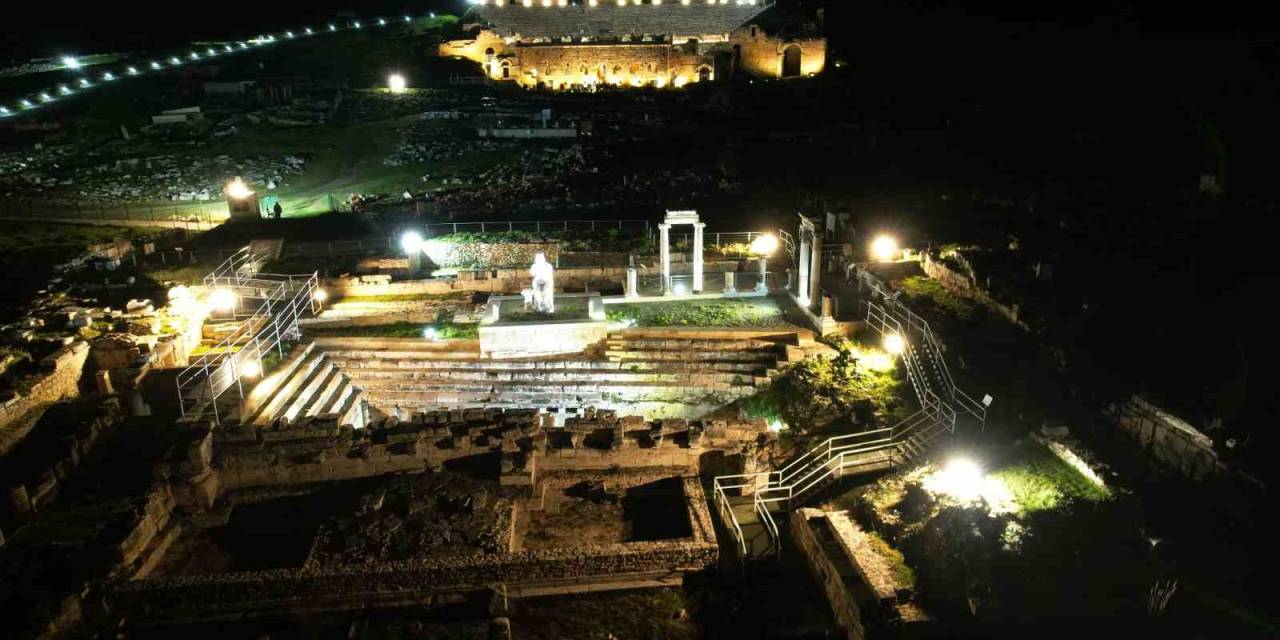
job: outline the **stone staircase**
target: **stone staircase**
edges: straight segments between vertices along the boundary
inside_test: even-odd
[[[719,337],[660,339],[614,332],[594,351],[576,355],[523,359],[483,359],[477,341],[430,341],[415,339],[319,338],[317,347],[363,388],[373,404],[388,412],[397,407],[409,411],[475,407],[520,408],[596,407],[603,409],[623,409],[650,417],[695,417],[752,394],[768,384],[784,351],[778,343],[762,339],[739,339]]]
[[[292,423],[308,417],[335,416],[338,424],[363,428],[370,418],[364,391],[356,386],[351,378],[342,371],[326,353],[315,348],[315,343],[308,343],[294,348],[281,366],[272,372],[249,393],[240,409],[239,425],[267,427],[281,422]]]

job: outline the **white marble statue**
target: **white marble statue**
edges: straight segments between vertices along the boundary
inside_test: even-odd
[[[554,313],[554,268],[546,259],[544,253],[537,253],[530,271],[532,277],[533,305],[535,311],[549,314]]]

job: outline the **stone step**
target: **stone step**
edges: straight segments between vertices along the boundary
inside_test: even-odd
[[[363,381],[395,380],[412,381],[491,381],[566,382],[579,381],[602,382],[647,382],[681,384],[754,384],[756,376],[751,373],[734,373],[686,371],[632,371],[624,370],[602,371],[577,369],[493,371],[436,369],[420,370],[393,368],[363,368],[349,370],[348,374]]]
[[[393,406],[407,407],[422,406],[440,407],[460,405],[482,407],[504,407],[525,409],[534,407],[569,406],[595,406],[605,408],[616,406],[630,406],[641,403],[698,405],[705,404],[717,406],[752,394],[739,391],[718,391],[713,398],[693,395],[678,399],[669,394],[661,393],[633,393],[621,400],[616,393],[594,392],[564,393],[560,392],[524,393],[501,392],[494,394],[478,391],[451,391],[439,390],[395,391],[371,389],[363,391],[369,401],[387,411]]]
[[[473,361],[481,358],[479,351],[461,350],[406,350],[402,349],[390,350],[377,350],[335,347],[319,347],[334,358],[362,360],[444,360]]]
[[[303,409],[303,415],[309,417],[318,415],[321,410],[326,407],[343,384],[347,376],[341,371],[341,367],[336,364],[322,384],[318,392],[314,394]]]
[[[281,382],[269,399],[264,402],[260,409],[247,420],[241,421],[245,424],[264,426],[268,425],[283,413],[289,402],[324,359],[313,352],[302,364],[289,370],[287,378]]]
[[[340,386],[330,399],[328,403],[317,411],[317,415],[329,415],[338,414],[340,409],[346,404],[348,400],[356,391],[354,383],[349,376],[343,375],[340,380]]]
[[[748,352],[763,351],[773,353],[778,351],[778,345],[767,341],[750,341],[728,340],[719,341],[705,340],[605,340],[606,348],[616,350],[647,351],[679,351],[688,350],[713,351],[744,351]]]
[[[625,363],[618,361],[573,359],[567,360],[485,360],[468,361],[415,359],[386,359],[370,360],[354,358],[337,357],[330,354],[336,365],[344,369],[360,370],[379,369],[402,371],[425,370],[486,371],[552,371],[567,370],[618,371],[703,372],[761,374],[766,372],[768,363],[699,361],[640,361]]]
[[[357,382],[368,392],[393,390],[416,391],[420,390],[443,391],[512,393],[531,392],[549,392],[570,394],[579,393],[603,393],[666,392],[676,396],[685,396],[742,390],[746,393],[754,393],[755,387],[748,385],[736,385],[721,383],[702,385],[637,382],[619,382],[597,383],[588,381],[550,382],[503,381],[479,381],[475,382],[438,380],[399,381],[395,380],[367,380],[361,379]]]
[[[290,399],[281,416],[291,422],[302,416],[305,409],[331,373],[336,370],[332,362],[325,355],[320,354],[320,363],[309,377],[298,390],[294,397]]]
[[[604,352],[607,359],[625,362],[638,361],[689,361],[748,362],[768,362],[775,361],[777,357],[776,353],[761,351],[711,351],[690,349],[684,350],[663,351],[655,350],[617,350],[609,349]]]

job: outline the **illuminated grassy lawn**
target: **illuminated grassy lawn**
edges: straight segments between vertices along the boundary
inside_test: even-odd
[[[775,300],[768,298],[750,298],[746,299],[698,300],[609,305],[605,309],[610,322],[635,321],[635,327],[670,327],[675,326],[743,328],[761,328],[785,326],[784,311]]]
[[[1092,483],[1080,473],[1056,457],[1043,446],[1032,442],[1016,446],[1008,463],[990,472],[989,476],[1003,483],[1011,495],[1019,513],[1023,513],[1058,508],[1064,501],[1075,500],[1099,501],[1111,496],[1107,490]]]

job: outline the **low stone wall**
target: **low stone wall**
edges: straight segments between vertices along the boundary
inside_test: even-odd
[[[698,571],[716,565],[720,556],[713,537],[711,541],[647,542],[548,549],[435,560],[381,563],[375,566],[357,566],[317,569],[291,569],[202,575],[130,582],[121,586],[112,596],[115,608],[145,617],[148,613],[155,616],[196,618],[301,606],[316,600],[370,601],[390,595],[403,599],[435,593],[450,592],[494,585],[664,572]]]
[[[25,521],[56,500],[61,491],[62,484],[79,466],[101,437],[118,426],[123,415],[117,400],[108,398],[95,407],[76,409],[74,414],[51,416],[61,418],[53,424],[54,434],[36,433],[0,459],[0,478],[4,483],[8,499],[5,505],[0,505],[0,522]]]
[[[517,358],[580,353],[606,339],[608,334],[608,323],[604,321],[559,321],[498,323],[479,326],[480,353],[483,358]]]
[[[4,428],[14,421],[41,405],[79,396],[79,384],[89,352],[88,344],[79,340],[42,359],[41,366],[48,374],[34,385],[27,395],[17,395],[0,406],[0,429]]]
[[[738,459],[768,432],[764,420],[730,421],[723,420],[693,421],[678,419],[649,423],[638,417],[619,418],[609,411],[592,412],[589,418],[569,420],[563,428],[548,428],[551,417],[532,410],[469,409],[415,414],[411,420],[384,419],[361,431],[337,427],[335,420],[320,418],[298,421],[285,430],[240,428],[220,429],[211,436],[213,447],[191,447],[187,457],[201,459],[178,463],[194,469],[213,469],[215,478],[214,496],[221,491],[260,486],[285,485],[358,478],[437,467],[458,459],[501,454],[505,484],[533,484],[538,469],[578,469],[679,467],[698,474],[704,464],[724,465],[726,459]],[[212,482],[202,475],[201,482]]]
[[[387,276],[357,276],[327,280],[325,286],[335,293],[346,296],[408,295],[440,295],[457,292],[476,292],[516,294],[531,284],[528,267],[459,270],[456,278],[439,278],[390,282]],[[564,267],[555,270],[556,286],[562,290],[581,290],[598,287],[601,283],[616,283],[620,289],[626,277],[627,267]],[[738,270],[738,261],[708,261],[704,266],[704,273],[730,272]],[[692,264],[672,264],[672,274],[691,273]],[[658,274],[657,269],[637,268],[641,276]]]
[[[1007,305],[995,299],[986,291],[971,280],[967,275],[956,272],[942,262],[934,259],[928,252],[922,253],[921,264],[923,269],[927,275],[941,283],[945,288],[962,293],[979,299],[1009,321],[1025,330],[1029,330],[1028,325],[1019,319],[1019,307],[1016,303]]]
[[[860,611],[851,587],[846,581],[849,571],[847,563],[837,564],[838,558],[832,558],[819,540],[818,535],[810,521],[822,519],[821,511],[814,509],[798,509],[790,512],[789,525],[795,545],[807,561],[815,577],[822,586],[837,622],[847,640],[862,640],[867,636],[862,624]]]
[[[1108,416],[1118,428],[1135,438],[1144,451],[1159,463],[1167,466],[1193,479],[1200,479],[1223,472],[1226,468],[1214,450],[1212,440],[1186,422],[1135,395],[1127,402],[1110,407],[1107,411]]]
[[[898,582],[892,568],[870,545],[866,535],[845,511],[825,511],[809,508],[800,508],[791,513],[789,523],[793,538],[828,596],[834,615],[850,640],[860,640],[868,636],[868,629],[896,629],[904,637],[929,637],[932,620],[921,608],[903,598],[911,592]]]

